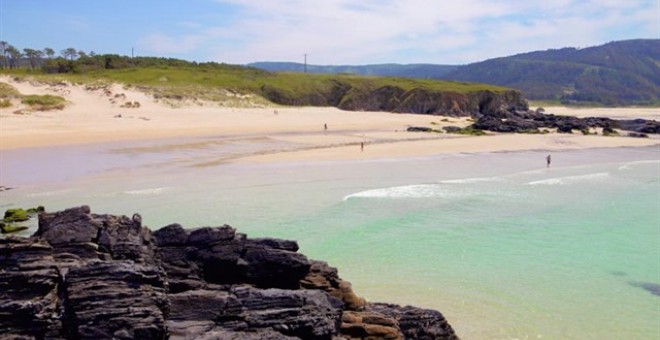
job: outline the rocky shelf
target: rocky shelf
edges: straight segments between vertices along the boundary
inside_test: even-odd
[[[31,238],[9,237],[0,240],[0,338],[16,339],[301,339],[458,339],[454,331],[442,314],[434,310],[365,301],[354,293],[350,284],[339,277],[337,270],[324,262],[312,260],[301,254],[295,241],[265,238],[252,240],[229,226],[184,229],[180,224],[171,224],[153,232],[142,225],[140,215],[122,216],[92,214],[89,207],[84,206],[53,213],[40,212],[38,230]]]

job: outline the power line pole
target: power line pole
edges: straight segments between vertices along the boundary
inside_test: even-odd
[[[304,73],[307,73],[307,54],[304,54]]]

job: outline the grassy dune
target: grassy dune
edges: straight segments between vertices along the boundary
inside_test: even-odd
[[[315,94],[326,95],[339,85],[359,91],[369,91],[385,87],[396,87],[404,90],[423,89],[432,92],[450,92],[462,94],[486,90],[498,93],[509,89],[501,87],[482,84],[459,82],[383,77],[373,77],[350,75],[304,74],[298,73],[273,73],[251,68],[227,65],[187,65],[183,66],[159,66],[95,70],[83,73],[45,74],[38,72],[31,72],[25,69],[17,70],[1,70],[0,74],[8,74],[15,77],[29,77],[41,82],[56,83],[64,81],[81,84],[104,84],[116,82],[139,88],[148,92],[168,98],[179,99],[198,99],[214,101],[223,101],[236,96],[254,96],[257,101],[263,96],[265,88],[273,89],[280,93],[292,98],[304,98]]]

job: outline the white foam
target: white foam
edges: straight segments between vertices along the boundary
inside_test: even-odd
[[[125,194],[132,195],[157,195],[161,194],[167,190],[169,188],[163,187],[159,187],[155,188],[151,188],[135,190],[126,191],[122,192]]]
[[[618,170],[630,170],[634,167],[638,165],[653,164],[655,164],[660,165],[660,160],[646,160],[642,161],[635,161],[627,163],[619,167]]]
[[[610,177],[610,175],[607,171],[602,173],[596,173],[583,175],[552,178],[543,180],[533,181],[526,184],[528,185],[565,185],[578,183],[583,182],[592,182],[601,181]]]
[[[352,198],[415,198],[438,197],[445,197],[449,195],[449,192],[445,190],[438,184],[423,184],[419,185],[414,185],[391,187],[368,190],[352,194],[345,196],[343,200],[345,201]]]
[[[60,190],[41,192],[32,193],[25,195],[28,197],[48,197],[62,195],[67,194],[73,191],[74,190],[68,189],[62,189],[64,190]]]
[[[493,182],[502,182],[505,180],[501,177],[479,177],[477,178],[469,178],[450,180],[446,180],[440,181],[440,183],[447,184],[468,184],[472,183]]]

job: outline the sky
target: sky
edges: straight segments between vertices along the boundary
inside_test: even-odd
[[[211,61],[235,64],[245,64],[258,61],[276,61],[303,62],[306,54],[308,64],[325,65],[400,63],[464,64],[531,51],[572,47],[583,48],[620,40],[635,39],[660,39],[660,0],[354,0],[32,0],[0,0],[0,41],[5,41],[21,50],[25,48],[42,49],[48,47],[58,51],[71,47],[88,53],[167,57],[203,62]]]

